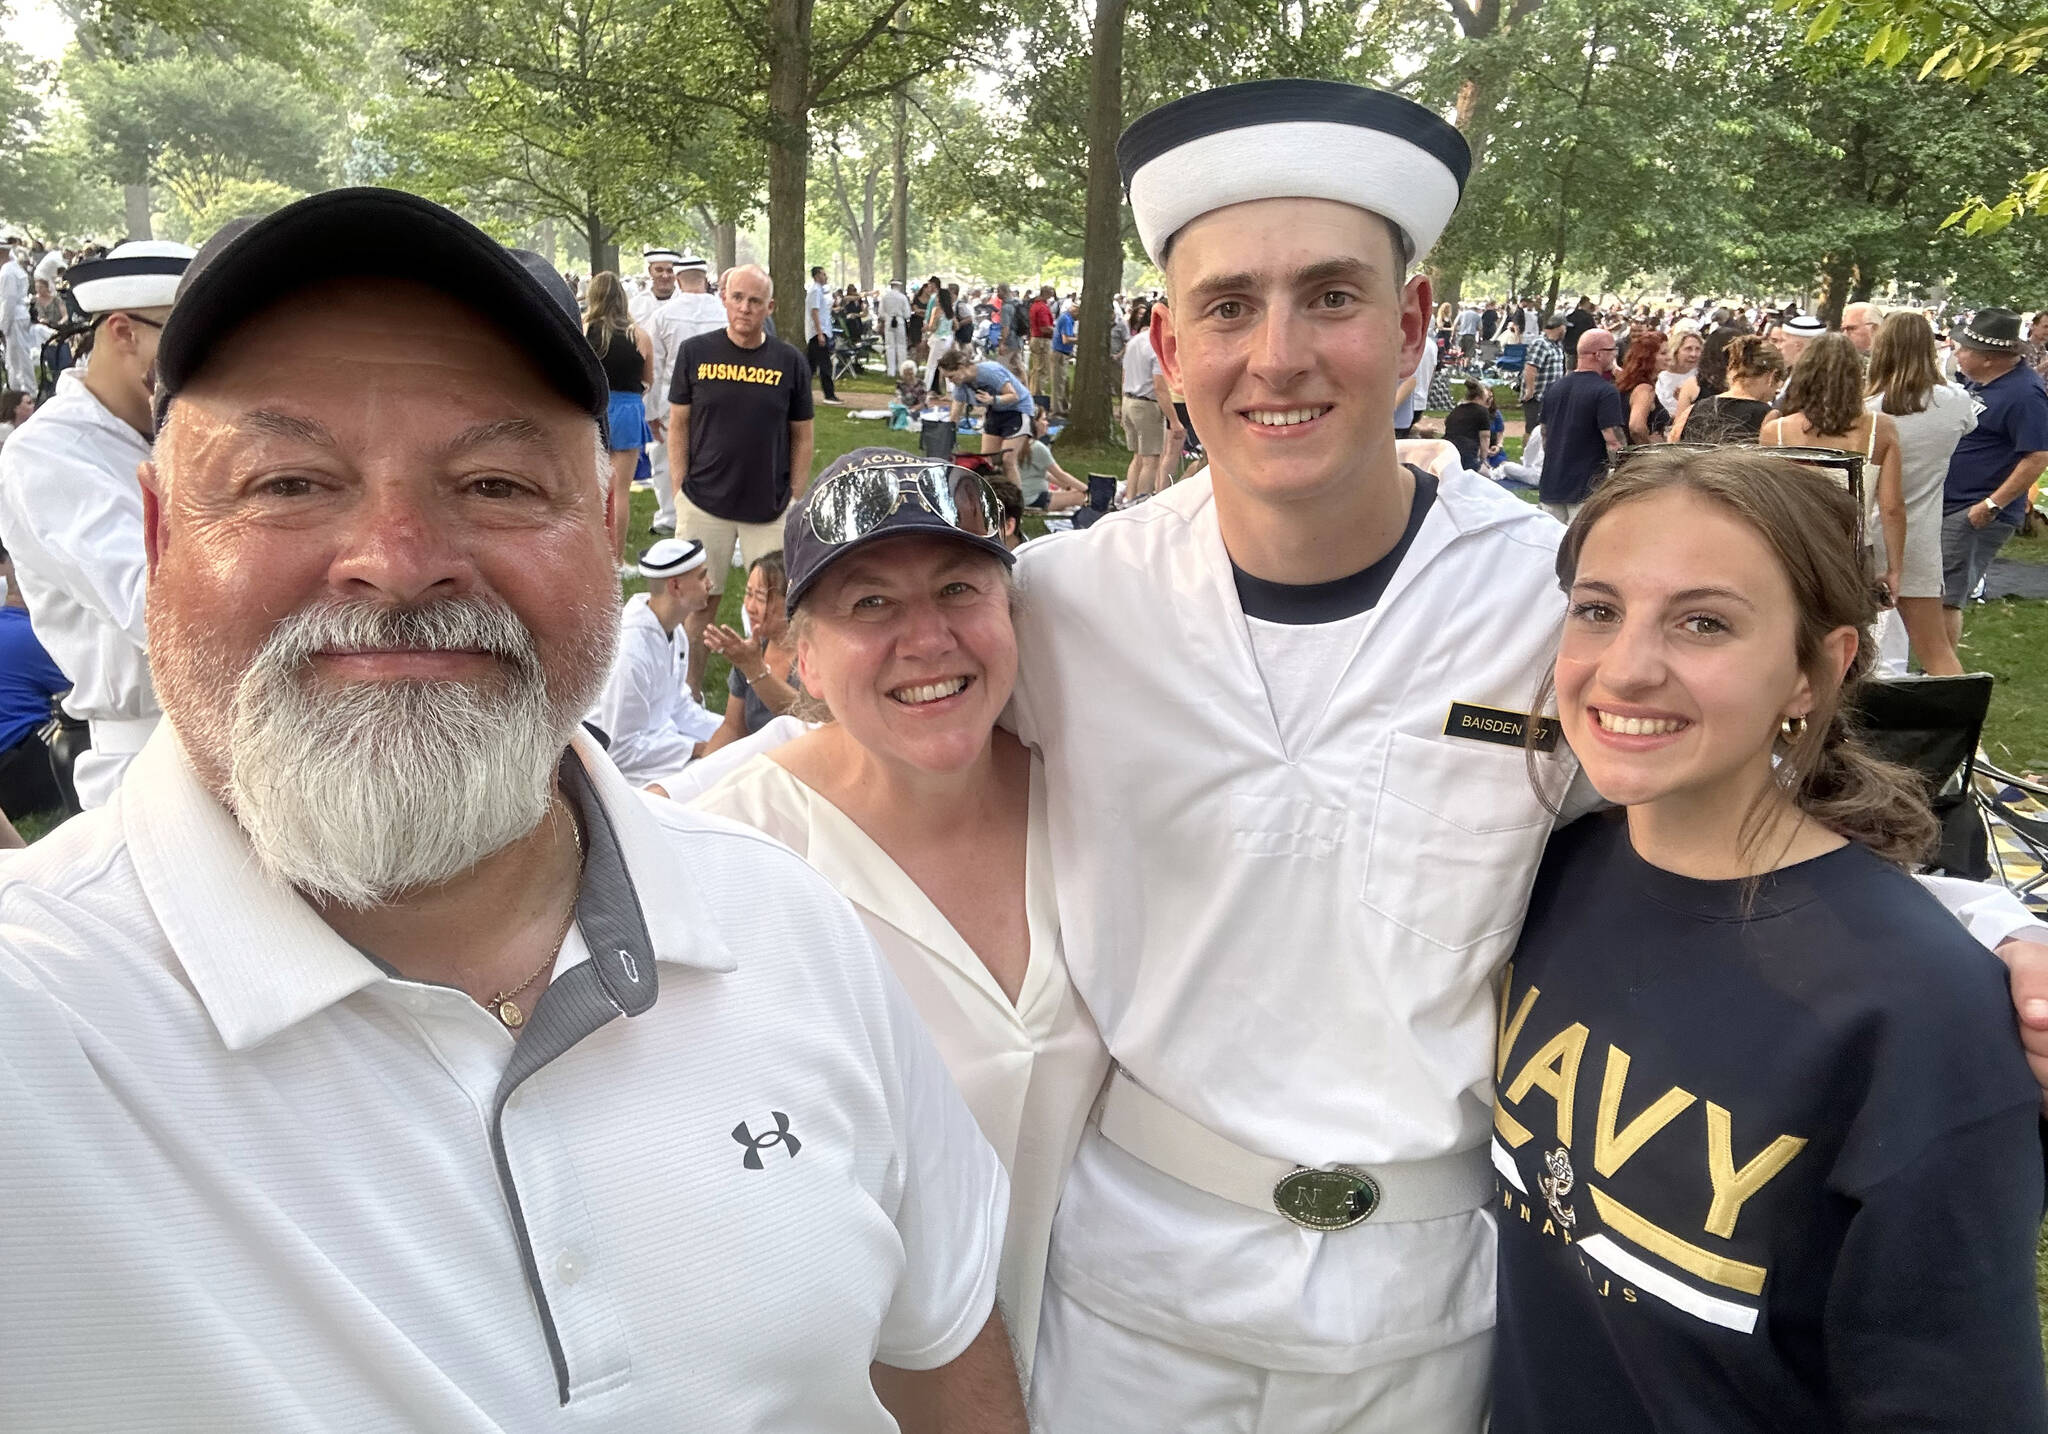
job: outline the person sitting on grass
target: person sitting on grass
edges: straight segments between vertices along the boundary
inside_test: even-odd
[[[1057,512],[1080,506],[1086,500],[1087,488],[1085,482],[1066,472],[1055,459],[1047,441],[1049,418],[1044,411],[1032,415],[1029,438],[1018,458],[1019,485],[1025,506],[1035,510]]]
[[[788,584],[783,553],[778,550],[759,557],[749,569],[743,602],[750,636],[716,624],[706,627],[706,648],[729,661],[728,699],[722,724],[705,744],[705,755],[759,731],[776,717],[791,713],[800,703],[804,692],[796,676],[796,656],[783,606]]]

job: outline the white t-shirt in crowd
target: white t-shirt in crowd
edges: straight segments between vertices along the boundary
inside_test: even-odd
[[[197,780],[167,725],[137,759],[115,800],[8,861],[0,893],[0,1329],[5,1329],[8,1427],[57,1431],[599,1431],[892,1430],[872,1392],[870,1362],[932,1368],[958,1357],[989,1319],[1004,1221],[1005,1178],[903,993],[844,900],[780,845],[631,790],[594,744],[579,738],[562,774],[589,843],[576,920],[551,980],[517,1037],[462,991],[400,979],[340,938],[294,891],[261,875],[239,826]]]
[[[1153,348],[1149,331],[1141,331],[1132,335],[1122,354],[1123,380],[1123,391],[1126,396],[1152,398],[1156,396],[1156,382],[1162,371]]]

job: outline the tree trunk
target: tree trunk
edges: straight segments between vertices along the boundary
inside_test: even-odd
[[[1122,118],[1122,46],[1126,0],[1095,0],[1087,149],[1088,172],[1081,309],[1077,339],[1077,356],[1066,431],[1076,445],[1103,444],[1110,438],[1113,389],[1120,388],[1120,375],[1112,375],[1109,354],[1110,308],[1122,279],[1122,191],[1114,152]]]
[[[908,183],[906,153],[907,143],[907,95],[904,87],[898,87],[893,98],[891,236],[892,279],[904,284],[908,293],[907,277],[909,265],[908,242]]]
[[[558,264],[556,231],[556,221],[551,217],[540,220],[535,229],[534,246],[535,251],[545,257],[551,266]]]
[[[864,178],[862,220],[856,237],[859,273],[859,287],[864,294],[875,289],[876,257],[880,239],[880,228],[876,218],[876,193],[878,174],[871,164]]]
[[[126,238],[134,240],[146,240],[153,237],[151,211],[150,186],[145,182],[122,185]]]
[[[1874,290],[1876,269],[1874,265],[1866,265],[1859,261],[1856,266],[1848,297],[1850,302],[1857,303],[1868,302]]]
[[[591,275],[608,270],[616,274],[618,268],[618,249],[613,232],[595,210],[587,210],[582,218]]]
[[[768,0],[770,58],[767,91],[770,113],[768,196],[769,258],[776,308],[783,317],[777,328],[789,342],[804,346],[803,304],[807,282],[805,213],[808,170],[812,0]]]
[[[1848,295],[1855,269],[1854,263],[1850,256],[1837,253],[1828,255],[1824,263],[1816,316],[1831,329],[1839,327],[1843,310],[1848,302]]]
[[[737,264],[737,224],[733,221],[717,221],[712,224],[711,233],[714,250],[714,262],[720,275]]]

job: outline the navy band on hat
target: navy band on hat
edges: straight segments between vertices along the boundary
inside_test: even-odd
[[[120,245],[102,258],[78,261],[66,272],[65,285],[79,309],[88,314],[102,314],[124,309],[160,308],[172,306],[181,278],[195,257],[191,247],[168,241],[132,241]]]
[[[657,580],[677,577],[706,565],[708,557],[704,544],[696,539],[663,538],[651,545],[638,561],[638,570],[643,576]]]
[[[643,250],[643,261],[647,263],[660,262],[680,263],[683,257],[679,251],[667,248],[651,248]]]
[[[1455,209],[1471,167],[1470,147],[1454,127],[1427,109],[1393,93],[1335,81],[1278,79],[1226,86],[1184,97],[1141,115],[1118,140],[1118,162],[1142,242],[1156,264],[1179,229],[1204,214],[1235,204],[1273,198],[1321,198],[1354,205],[1392,220],[1404,237],[1411,263],[1429,252]]]
[[[1782,326],[1786,332],[1807,336],[1818,336],[1828,332],[1826,325],[1815,317],[1802,315],[1786,321]]]

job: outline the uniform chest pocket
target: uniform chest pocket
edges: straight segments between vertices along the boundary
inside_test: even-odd
[[[1366,906],[1400,927],[1448,949],[1462,949],[1509,928],[1520,921],[1553,819],[1530,785],[1523,750],[1475,742],[1454,742],[1395,732],[1388,745],[1373,810],[1361,897]]]

